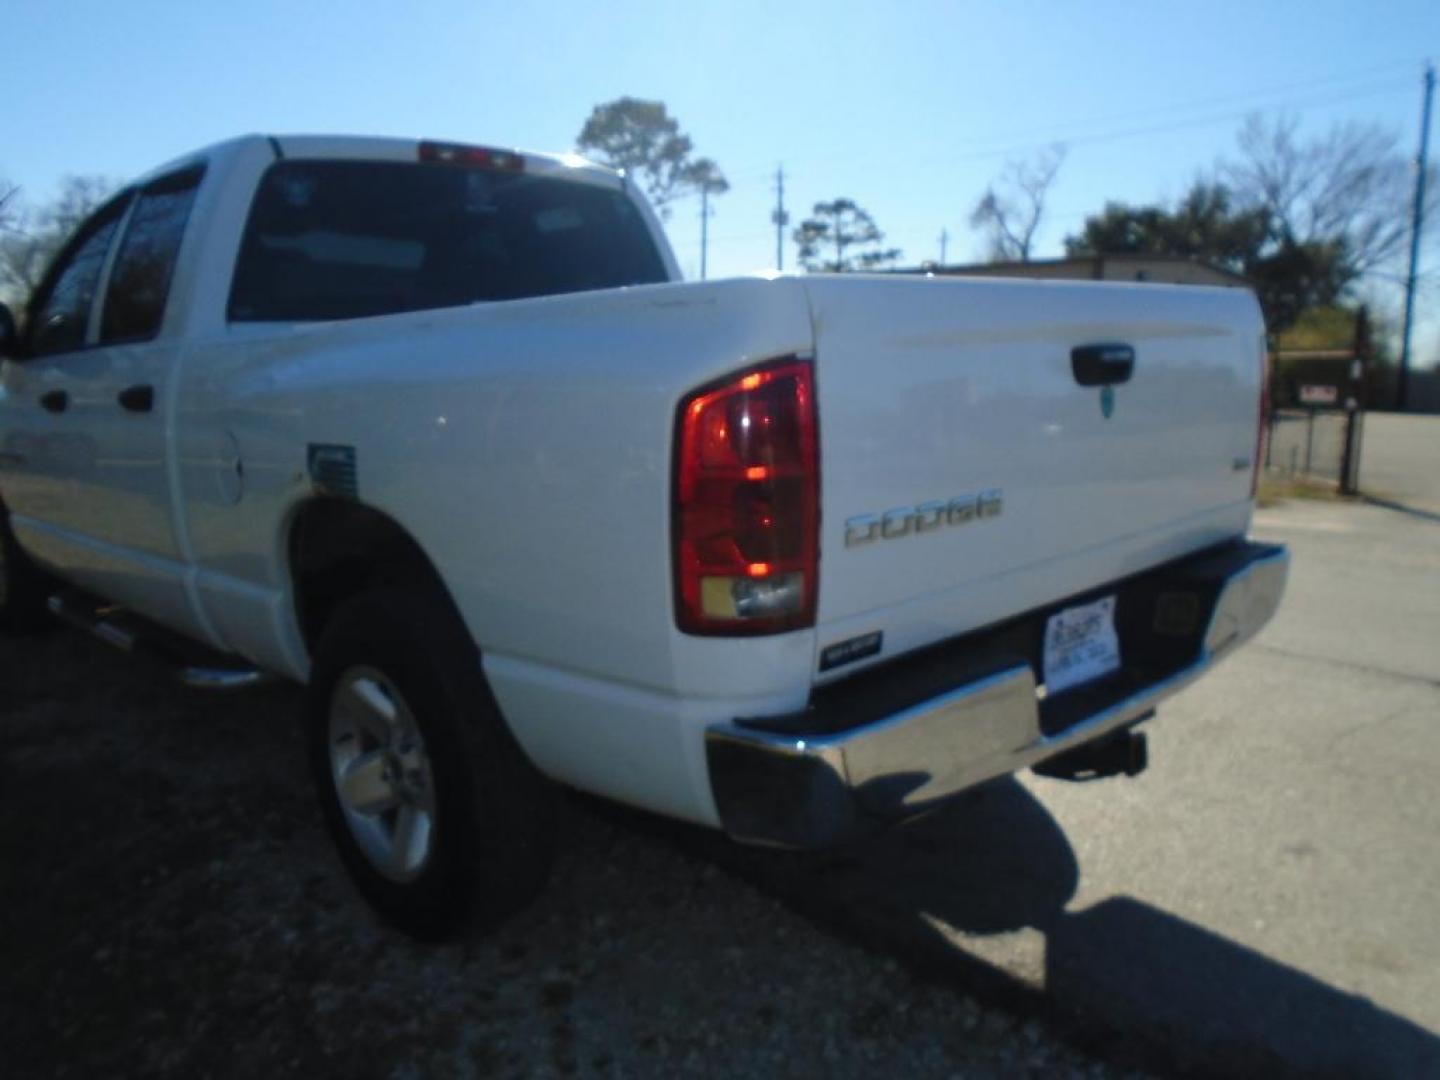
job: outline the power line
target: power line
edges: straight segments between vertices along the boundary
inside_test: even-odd
[[[1253,108],[1239,111],[1215,114],[1174,123],[1116,130],[1068,139],[1067,144],[1071,146],[1096,144],[1155,134],[1162,134],[1201,127],[1242,118],[1253,112]],[[1391,81],[1369,87],[1367,92],[1348,91],[1338,96],[1333,94],[1318,98],[1298,99],[1275,103],[1272,108],[1305,108],[1330,103],[1337,100],[1351,101],[1395,92],[1400,89],[1409,89],[1412,83]],[[912,163],[913,166],[928,168],[955,162],[1009,156],[1035,148],[1033,144],[1021,144]],[[725,242],[756,238],[759,234],[754,231],[723,237]],[[711,238],[710,243],[720,243],[722,238]],[[909,230],[910,236],[919,230]]]
[[[1209,115],[1171,123],[1113,130],[1066,138],[1067,147],[1091,145],[1148,135],[1165,134],[1241,119],[1255,111],[1253,108]],[[1343,94],[1275,103],[1274,108],[1305,108],[1341,101],[1350,101],[1393,93],[1401,89],[1409,90],[1411,83],[1391,80],[1383,84],[1376,84],[1365,92],[1348,91]],[[912,163],[925,167],[956,162],[1010,156],[1034,149],[1038,144],[1031,142],[1011,144],[1001,147]]]
[[[1362,79],[1375,83],[1373,76],[1381,72],[1394,73],[1401,64],[1395,63],[1364,69],[1345,75],[1306,80],[1215,97],[1193,100],[1177,104],[1130,111],[1105,117],[1030,130],[1015,137],[1027,142],[1044,138],[1065,138],[1066,132],[1076,126],[1105,125],[1171,113],[1182,113],[1197,109],[1242,102],[1248,103],[1247,111],[1260,106],[1255,99],[1293,90],[1305,90],[1329,87],[1338,92],[1340,84],[1352,83]],[[1284,102],[1270,103],[1269,107],[1283,106]],[[983,142],[983,138],[971,138],[969,142]]]
[[[1340,100],[1351,100],[1354,95],[1373,96],[1377,87],[1383,92],[1413,85],[1407,78],[1402,82],[1394,78],[1381,83],[1371,77],[1379,73],[1395,73],[1399,67],[1413,65],[1414,60],[1405,60],[1361,69],[1345,74],[1268,86],[1240,93],[1192,100],[1186,102],[1031,129],[1007,136],[1004,145],[991,144],[993,148],[947,158],[943,160],[972,160],[1021,152],[1048,141],[1061,140],[1073,145],[1129,135],[1128,129],[1118,133],[1106,131],[1094,136],[1077,137],[1067,134],[1075,129],[1114,124],[1149,116],[1183,113],[1196,109],[1238,102],[1248,103],[1246,108],[1186,121],[1137,129],[1135,134],[1146,134],[1195,126],[1242,117],[1258,109],[1298,108]],[[1299,97],[1264,103],[1255,100],[1293,90],[1319,89],[1332,88],[1323,98]],[[948,141],[961,145],[984,144],[993,137],[973,136]],[[769,179],[773,174],[748,167],[743,172],[755,177]],[[1361,86],[1347,86],[1359,80],[1366,80]]]
[[[752,243],[769,237],[771,232],[767,229],[712,236],[708,237],[708,245],[712,248],[740,243]],[[674,238],[671,245],[679,250],[698,251],[699,245],[699,239]]]
[[[1101,131],[1066,139],[1067,145],[1091,145],[1137,137],[1181,131],[1239,119],[1254,112],[1255,107],[1218,113],[1161,124]],[[1272,102],[1267,107],[1271,109],[1304,109],[1338,101],[1350,101],[1389,94],[1413,86],[1411,82],[1389,79],[1351,87],[1343,92]],[[1280,87],[1222,98],[1213,98],[1172,108],[1179,111],[1204,104],[1234,100],[1248,100],[1289,88],[1318,86],[1349,82],[1378,70],[1391,70],[1388,65],[1348,75],[1290,84]],[[912,166],[929,167],[955,162],[1009,156],[1034,148],[1036,143],[1016,143],[911,163]],[[733,244],[753,241],[763,233],[748,231],[709,238],[711,244]],[[781,265],[783,258],[783,227],[777,227],[777,265]],[[778,195],[783,184],[783,172],[764,173],[765,179],[774,179]],[[1088,216],[1089,211],[1069,215],[1049,214],[1051,220]],[[908,237],[918,235],[922,230],[914,228],[891,234]],[[1131,116],[1152,114],[1157,110],[1148,110]],[[777,212],[784,206],[777,203]],[[679,246],[690,247],[682,242]]]
[[[1179,122],[1113,131],[1106,131],[1067,140],[1068,145],[1092,145],[1148,135],[1189,130],[1245,117],[1254,109],[1245,109],[1239,112],[1226,112]],[[1284,102],[1276,107],[1307,108],[1341,99],[1347,101],[1390,93],[1402,88],[1409,89],[1411,84],[1391,81],[1370,87],[1368,92],[1348,92],[1338,98],[1334,95]],[[974,161],[992,157],[1006,157],[1032,148],[1032,143],[982,151],[942,159],[938,158],[913,164],[920,167],[932,167],[952,161]],[[757,233],[744,233],[744,238],[755,238]],[[743,235],[733,235],[731,239],[740,239]]]

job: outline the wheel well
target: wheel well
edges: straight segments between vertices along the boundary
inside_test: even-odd
[[[393,519],[360,503],[324,497],[305,504],[292,521],[288,541],[289,564],[296,614],[305,644],[311,654],[335,609],[344,601],[368,589],[384,585],[410,584],[433,588],[450,601],[439,573],[416,541]]]

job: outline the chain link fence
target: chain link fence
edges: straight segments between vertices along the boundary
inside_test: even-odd
[[[1346,450],[1351,422],[1358,426],[1359,412],[1351,413],[1343,409],[1309,408],[1274,408],[1270,415],[1264,464],[1270,472],[1293,477],[1312,477],[1342,484],[1346,476]]]
[[[1269,474],[1334,483],[1342,493],[1353,493],[1358,490],[1361,439],[1370,372],[1364,358],[1368,333],[1363,315],[1357,327],[1355,348],[1281,351],[1272,355],[1269,367],[1269,399],[1271,404],[1263,464]]]

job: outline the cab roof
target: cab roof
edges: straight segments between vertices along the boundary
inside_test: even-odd
[[[184,167],[222,156],[248,145],[267,142],[280,158],[421,162],[423,146],[435,146],[514,157],[523,162],[523,171],[528,174],[563,178],[619,190],[625,185],[625,174],[572,153],[556,154],[427,139],[369,136],[304,134],[290,135],[251,134],[216,143],[172,160],[142,176],[134,183],[141,184]]]

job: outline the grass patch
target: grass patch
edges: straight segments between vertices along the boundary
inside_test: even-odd
[[[1291,499],[1330,500],[1348,499],[1350,496],[1342,496],[1335,482],[1297,476],[1271,475],[1262,474],[1259,481],[1257,496],[1257,505],[1263,508],[1277,506]]]

